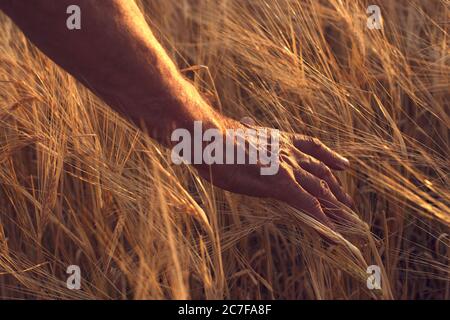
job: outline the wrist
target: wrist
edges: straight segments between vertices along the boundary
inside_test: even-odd
[[[161,91],[157,97],[147,97],[145,102],[141,100],[139,110],[141,110],[139,120],[135,122],[146,130],[148,134],[159,142],[168,147],[174,146],[171,140],[172,133],[177,129],[186,129],[190,134],[194,135],[194,130],[195,124],[201,123],[203,130],[212,129],[217,129],[224,132],[233,121],[233,120],[222,115],[211,107],[209,103],[204,99],[191,83],[180,75],[179,77],[171,80],[166,78],[167,89]],[[150,107],[151,103],[155,106]]]

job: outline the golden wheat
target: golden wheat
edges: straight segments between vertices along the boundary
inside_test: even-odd
[[[444,0],[378,1],[383,17],[383,30],[369,30],[366,25],[368,1],[347,0],[254,0],[138,1],[156,33],[184,73],[219,110],[236,120],[249,115],[262,125],[316,136],[352,160],[352,171],[339,177],[356,202],[356,213],[349,213],[349,223],[337,225],[339,233],[329,235],[337,244],[328,246],[316,236],[320,228],[314,220],[283,204],[270,200],[249,198],[221,191],[198,177],[191,168],[171,165],[169,153],[126,122],[49,60],[36,50],[4,15],[0,17],[0,298],[81,299],[170,299],[175,298],[220,299],[375,299],[450,298],[450,245],[449,134],[449,100],[450,76],[448,36],[449,4]],[[366,288],[366,266],[374,264],[383,268],[382,290],[374,293]],[[68,265],[80,265],[82,274],[82,290],[67,290],[66,283]]]

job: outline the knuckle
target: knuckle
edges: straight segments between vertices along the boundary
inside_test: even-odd
[[[317,138],[311,138],[311,144],[313,147],[313,148],[317,149],[321,149],[323,146],[322,142]]]
[[[280,142],[282,146],[290,146],[295,145],[298,140],[299,140],[295,135],[289,134],[282,134],[280,137]]]
[[[308,137],[302,134],[296,134],[292,136],[291,137],[292,141],[296,142],[301,143],[305,141],[307,141]]]
[[[313,210],[317,210],[317,211],[321,210],[321,205],[318,199],[313,197],[312,198],[310,202],[310,205]]]
[[[316,170],[315,170],[317,175],[324,178],[328,178],[331,173],[331,172],[327,166],[324,163],[317,161],[315,163]]]
[[[311,157],[306,156],[308,157],[306,157],[302,159],[301,160],[301,165],[305,167],[306,168],[312,168],[314,164],[314,162],[311,158]]]
[[[324,180],[320,180],[320,194],[323,196],[328,196],[330,193],[330,189],[327,182]]]
[[[290,154],[289,150],[288,150],[285,148],[281,148],[279,151],[279,157],[288,157]]]
[[[286,167],[290,167],[294,165],[295,161],[294,157],[289,152],[285,151],[281,152],[280,152],[279,156],[280,162],[281,160],[280,168]]]
[[[331,180],[333,178],[333,174],[330,168],[323,164],[322,163],[321,168],[322,172],[321,172],[323,176],[327,179]]]

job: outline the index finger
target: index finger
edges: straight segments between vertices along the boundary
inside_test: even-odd
[[[307,136],[301,135],[295,135],[293,140],[294,146],[302,152],[307,154],[321,161],[331,168],[337,170],[344,170],[350,166],[349,160],[338,153],[332,150],[324,144],[318,139]]]

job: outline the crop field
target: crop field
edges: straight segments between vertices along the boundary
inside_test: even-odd
[[[345,0],[144,0],[137,1],[154,33],[185,76],[219,112],[238,120],[248,116],[261,126],[317,137],[350,160],[351,170],[338,174],[345,190],[353,197],[356,209],[343,224],[336,220],[337,230],[329,235],[331,242],[319,237],[322,227],[310,217],[281,202],[238,195],[221,190],[200,177],[191,166],[172,164],[170,152],[125,120],[32,45],[6,15],[0,15],[0,298],[32,299],[450,299],[450,206],[449,169],[450,83],[449,28],[450,3],[445,0],[379,0],[375,1]],[[82,285],[80,291],[67,289],[67,267],[73,265],[81,267]],[[382,29],[368,29],[368,5],[379,5],[382,18]],[[381,270],[381,287],[372,291],[367,285],[369,265]]]

